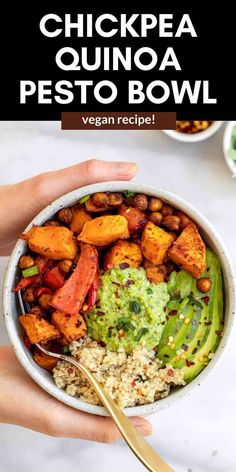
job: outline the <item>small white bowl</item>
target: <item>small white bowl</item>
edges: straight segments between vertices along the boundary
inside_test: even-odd
[[[233,177],[236,178],[236,162],[235,164],[231,158],[230,158],[228,154],[231,147],[231,138],[233,129],[236,125],[236,121],[230,121],[227,125],[225,129],[223,140],[223,149],[225,160],[227,165],[230,170]]]
[[[214,121],[207,129],[196,133],[190,134],[184,133],[174,130],[164,130],[162,131],[170,137],[176,140],[188,143],[193,143],[202,141],[206,139],[207,139],[213,135],[219,130],[222,125],[223,121]]]
[[[41,225],[61,209],[75,204],[84,195],[96,192],[112,191],[117,192],[127,190],[138,193],[143,193],[152,196],[159,197],[165,201],[188,214],[199,226],[205,240],[217,254],[221,262],[224,281],[225,305],[225,328],[220,344],[214,357],[205,369],[190,383],[186,386],[172,391],[169,396],[154,403],[145,405],[127,408],[124,410],[127,416],[141,415],[146,416],[173,404],[179,398],[189,394],[194,387],[199,386],[209,373],[221,355],[227,343],[232,326],[233,320],[235,297],[235,282],[230,260],[223,243],[214,229],[205,217],[183,199],[163,189],[157,189],[143,184],[132,182],[104,182],[81,188],[63,196],[55,201],[38,214],[28,226],[25,231],[29,231],[33,224]],[[76,409],[93,414],[106,416],[107,412],[104,407],[94,405],[83,402],[79,398],[71,396],[56,386],[50,373],[37,365],[34,361],[31,354],[25,346],[22,340],[22,331],[18,321],[19,309],[16,293],[11,292],[15,285],[15,280],[19,257],[26,252],[27,246],[26,241],[18,240],[10,257],[5,276],[3,292],[3,307],[6,327],[11,344],[20,362],[28,373],[41,387],[55,398]]]

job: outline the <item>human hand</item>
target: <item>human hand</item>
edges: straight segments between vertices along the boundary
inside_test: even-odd
[[[19,425],[45,434],[58,437],[77,438],[108,443],[116,441],[121,437],[112,419],[108,417],[100,417],[81,412],[63,404],[52,397],[39,387],[26,373],[18,361],[13,351],[10,347],[0,347],[0,422]],[[136,417],[129,419],[143,435],[151,434],[151,426],[149,422],[143,418]]]
[[[95,416],[77,411],[56,400],[44,391],[31,379],[20,365],[11,348],[3,346],[0,350],[0,422],[15,424],[53,436],[74,437],[104,442],[111,442],[119,439],[120,435],[113,421],[109,418]],[[130,164],[91,160],[56,172],[50,172],[37,176],[18,184],[0,187],[0,256],[9,254],[17,238],[31,219],[41,210],[52,201],[61,195],[79,187],[92,183],[109,180],[130,180],[136,173],[136,164]],[[136,417],[131,420],[143,434],[151,434],[151,426],[145,419]]]
[[[136,172],[136,163],[115,162],[111,162],[95,160],[89,160],[79,164],[57,171],[49,172],[39,175],[19,183],[11,185],[0,186],[0,256],[9,255],[19,235],[36,214],[58,197],[77,188],[90,184],[103,181],[120,180],[129,180],[133,178]]]

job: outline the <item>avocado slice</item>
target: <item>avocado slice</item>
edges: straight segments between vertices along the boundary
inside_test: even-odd
[[[223,293],[221,268],[220,263],[215,253],[211,250],[207,249],[206,256],[207,264],[207,268],[202,277],[209,277],[212,283],[211,288],[207,293],[200,292],[197,287],[197,280],[184,271],[177,272],[173,272],[170,277],[168,284],[168,289],[171,299],[167,305],[167,320],[158,348],[158,358],[176,368],[182,369],[185,381],[189,382],[194,379],[209,362],[213,354],[216,350],[223,332]]]

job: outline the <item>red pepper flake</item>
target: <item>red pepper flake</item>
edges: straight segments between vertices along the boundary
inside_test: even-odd
[[[131,383],[132,388],[134,388],[136,384],[136,380],[134,379]]]
[[[131,285],[135,284],[134,280],[129,279],[126,283],[125,286],[127,288]]]
[[[223,330],[217,330],[216,329],[215,334],[221,336],[222,338],[223,334]]]
[[[170,317],[175,316],[177,314],[177,310],[171,310],[173,311],[169,312],[167,316]]]
[[[166,312],[167,308],[166,306],[165,308],[164,306],[163,311]]]
[[[204,302],[207,306],[208,305],[210,300],[210,297],[208,296],[203,297],[201,298]]]
[[[120,298],[119,292],[117,291],[115,291],[114,294],[117,299]]]
[[[102,347],[106,347],[106,343],[102,341],[98,341],[98,343],[97,344]]]
[[[194,363],[196,362],[190,361],[187,359],[186,360],[186,366],[188,367],[190,367],[196,364]]]
[[[126,288],[124,287],[126,286],[115,281],[112,281],[112,285],[113,284],[117,286],[122,289]]]
[[[70,366],[67,370],[67,371],[69,374],[73,374],[74,373],[74,369],[71,367]]]
[[[120,265],[119,263],[119,268],[122,270],[129,268],[129,264],[127,263],[121,263]]]
[[[208,322],[204,322],[205,327],[206,326],[210,326],[212,323],[212,321],[206,321]]]
[[[99,310],[96,312],[97,316],[104,316],[105,314],[105,312]]]
[[[174,372],[173,369],[168,369],[167,374],[168,376],[173,377],[174,376]]]

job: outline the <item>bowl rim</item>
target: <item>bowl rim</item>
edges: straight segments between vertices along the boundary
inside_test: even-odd
[[[85,195],[94,193],[98,191],[122,191],[127,190],[139,193],[144,193],[151,196],[157,196],[183,211],[196,220],[200,227],[214,243],[216,250],[220,259],[225,279],[225,283],[228,287],[227,314],[227,324],[219,346],[212,360],[198,376],[191,382],[184,387],[172,391],[170,395],[151,404],[125,408],[124,411],[127,416],[133,416],[137,415],[146,416],[161,410],[172,405],[177,400],[191,393],[195,386],[201,386],[201,381],[204,380],[220,357],[228,342],[229,337],[232,330],[235,301],[235,280],[230,259],[224,244],[220,237],[212,225],[200,212],[184,199],[163,188],[159,188],[141,183],[129,181],[112,181],[93,184],[75,190],[62,196],[53,202],[44,209],[30,222],[25,231],[29,230],[33,224],[41,224],[62,208],[75,204],[79,199]],[[45,374],[45,370],[36,365],[31,354],[26,348],[23,343],[19,331],[19,326],[12,315],[12,305],[15,295],[12,291],[15,280],[15,273],[19,256],[24,253],[26,246],[26,241],[18,240],[9,259],[5,275],[3,286],[3,311],[6,328],[10,342],[20,362],[32,379],[47,392],[58,400],[78,410],[97,415],[107,416],[108,414],[104,407],[86,403],[76,397],[72,397],[63,390],[58,388],[51,377],[50,372]]]
[[[228,167],[233,177],[236,177],[236,162],[235,165],[228,156],[228,152],[230,148],[232,131],[234,127],[235,125],[236,127],[236,121],[229,121],[226,126],[225,129],[223,139],[223,151],[225,160]]]
[[[182,133],[176,130],[163,130],[164,133],[170,137],[178,141],[189,143],[193,143],[202,141],[209,138],[213,135],[219,130],[223,123],[223,121],[213,121],[213,122],[207,129],[197,133],[192,134],[188,134]]]

